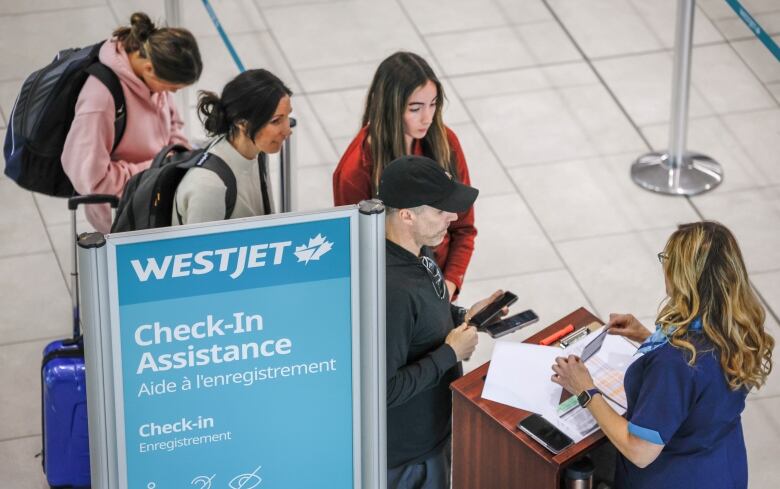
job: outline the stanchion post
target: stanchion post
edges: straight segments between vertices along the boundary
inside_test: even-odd
[[[188,92],[189,88],[185,88],[176,92],[174,96],[180,116],[184,122],[183,130],[188,139],[192,134],[189,123],[189,101]],[[164,5],[166,24],[171,27],[177,27],[181,26],[181,5],[179,0],[165,0]]]
[[[689,98],[692,43],[695,5],[695,0],[678,0],[676,27],[671,110],[669,139],[670,143],[669,150],[662,152],[653,152],[640,156],[631,167],[631,176],[634,182],[646,189],[660,193],[676,195],[693,195],[708,191],[721,183],[723,174],[720,164],[708,156],[702,154],[686,151],[687,125]]]
[[[280,176],[281,190],[280,194],[281,208],[281,212],[291,212],[293,208],[292,181],[293,180],[292,171],[292,151],[294,132],[283,143],[280,153]],[[290,117],[290,127],[295,128],[297,124],[296,119]]]

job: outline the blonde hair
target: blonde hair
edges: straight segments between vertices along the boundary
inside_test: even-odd
[[[669,336],[671,345],[690,352],[690,366],[696,362],[697,349],[689,339],[689,328],[695,317],[700,317],[704,333],[717,349],[726,379],[733,390],[761,388],[772,369],[772,352],[775,340],[764,330],[765,312],[750,284],[740,249],[732,233],[724,226],[715,222],[705,221],[680,225],[669,239],[665,247],[664,271],[667,283],[668,297],[661,306],[657,321]]]
[[[368,144],[372,161],[372,193],[376,195],[383,170],[393,160],[405,155],[403,118],[409,98],[416,89],[423,86],[429,81],[434,83],[437,90],[436,109],[433,121],[422,141],[423,153],[438,163],[455,178],[459,179],[447,135],[447,131],[442,118],[442,112],[445,96],[442,85],[427,62],[419,55],[409,52],[397,52],[384,60],[377,69],[367,96],[365,109],[362,119],[362,128],[367,126],[368,136]]]

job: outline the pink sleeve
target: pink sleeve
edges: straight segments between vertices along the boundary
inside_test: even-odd
[[[188,148],[192,148],[183,130],[184,123],[176,107],[173,94],[169,93],[167,98],[170,109],[170,119],[171,119],[169,144],[180,144]]]

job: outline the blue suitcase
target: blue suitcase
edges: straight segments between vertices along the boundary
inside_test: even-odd
[[[87,418],[85,371],[83,344],[80,339],[60,340],[50,343],[44,350],[42,367],[43,445],[43,468],[49,485],[53,487],[90,487],[89,448]]]
[[[90,473],[87,404],[87,390],[85,376],[84,346],[80,331],[80,320],[78,296],[78,270],[76,261],[76,210],[79,205],[93,203],[108,203],[115,209],[119,201],[115,196],[99,195],[76,196],[67,201],[71,213],[73,238],[71,282],[73,322],[73,337],[48,344],[44,350],[41,373],[42,401],[42,432],[43,438],[42,461],[48,484],[53,488],[89,488],[91,482]]]

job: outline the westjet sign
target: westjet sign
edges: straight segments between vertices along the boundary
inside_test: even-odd
[[[350,238],[348,217],[320,221],[184,237],[117,246],[116,254],[121,284],[128,293],[123,295],[130,303],[197,294],[332,278],[349,274],[349,256]]]

